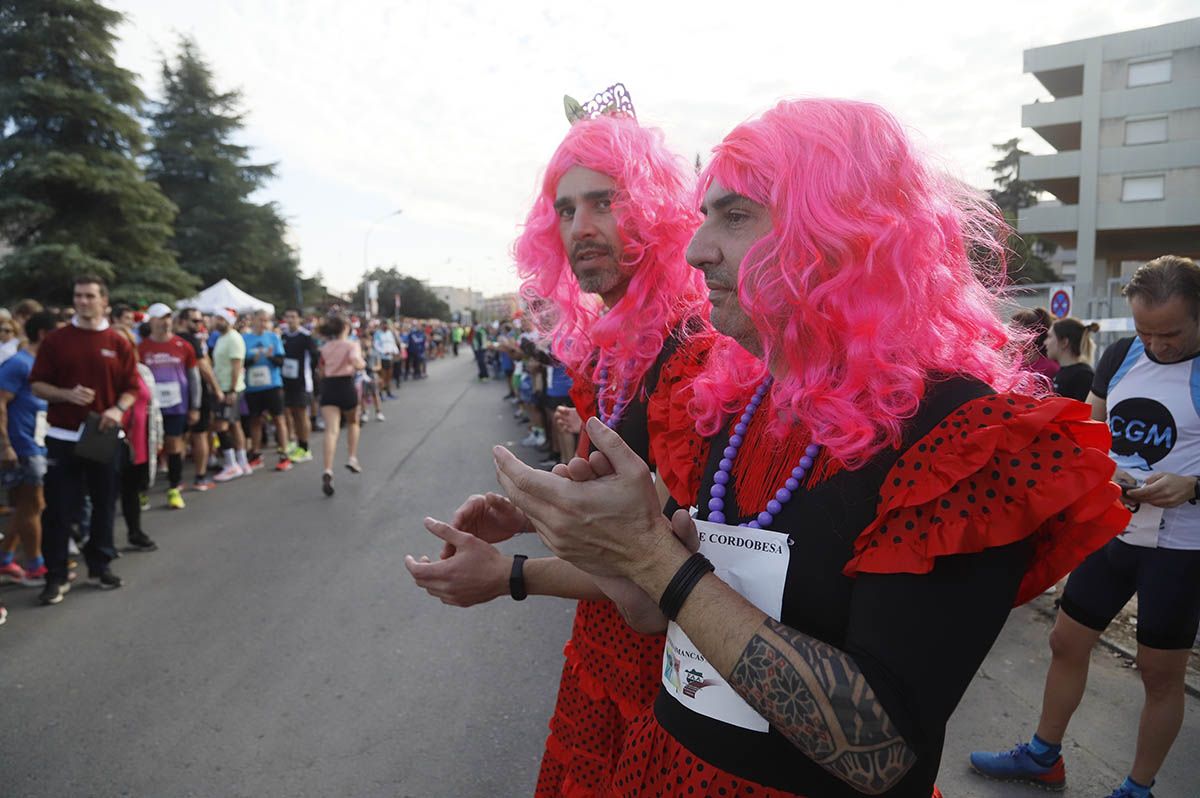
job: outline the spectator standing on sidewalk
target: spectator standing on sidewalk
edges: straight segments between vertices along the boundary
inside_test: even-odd
[[[113,525],[118,488],[115,454],[112,462],[95,462],[74,456],[89,412],[98,414],[101,431],[120,425],[126,412],[133,406],[138,388],[136,352],[126,338],[111,328],[105,315],[109,297],[106,284],[98,276],[86,275],[75,278],[73,300],[75,313],[71,324],[49,334],[44,340],[30,374],[34,395],[48,401],[47,470],[44,486],[47,509],[43,517],[43,550],[48,571],[40,600],[45,605],[60,603],[68,589],[67,557],[69,526],[80,514],[85,493],[91,500],[90,536],[83,550],[89,577],[105,589],[121,587],[122,581],[109,567],[116,554],[113,544]]]
[[[1091,651],[1113,619],[1135,594],[1138,598],[1137,667],[1145,689],[1136,749],[1129,775],[1109,798],[1146,798],[1182,724],[1185,708],[1185,677],[1191,649],[1200,624],[1200,385],[1196,378],[1200,355],[1200,267],[1190,259],[1167,255],[1142,265],[1124,289],[1138,334],[1109,346],[1097,367],[1089,399],[1095,420],[1106,420],[1111,430],[1117,481],[1135,512],[1128,528],[1076,567],[1066,584],[1059,613],[1049,641],[1052,657],[1046,680],[1040,719],[1030,742],[1000,753],[976,752],[969,757],[973,769],[989,777],[1060,789],[1067,783],[1062,748],[1067,726],[1085,694]]]

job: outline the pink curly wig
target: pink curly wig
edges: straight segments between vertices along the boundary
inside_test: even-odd
[[[684,163],[665,147],[662,134],[627,117],[603,116],[574,124],[554,154],[544,174],[540,190],[513,251],[522,282],[521,293],[531,309],[539,332],[549,337],[555,356],[572,370],[601,384],[601,373],[607,371],[607,384],[629,399],[642,390],[643,377],[659,355],[670,327],[692,317],[708,318],[707,295],[702,276],[685,262],[685,250],[700,220],[693,199],[694,179]],[[564,248],[554,205],[559,179],[576,165],[613,177],[617,187],[613,203],[623,250],[623,267],[632,275],[625,296],[605,313],[600,298],[581,293]]]
[[[726,414],[740,409],[749,390],[766,376],[768,362],[776,364],[772,401],[808,426],[815,440],[849,468],[859,467],[880,451],[900,444],[905,419],[915,415],[929,380],[952,374],[971,375],[999,390],[1037,387],[1019,367],[1020,344],[999,318],[999,289],[1003,277],[1007,228],[995,206],[973,190],[933,169],[919,154],[896,119],[877,105],[841,100],[811,99],[783,102],[759,117],[739,125],[722,141],[700,179],[701,194],[714,182],[771,209],[772,230],[748,251],[739,270],[738,297],[760,338],[764,358],[749,364],[714,350],[691,407],[702,433],[715,433]],[[773,429],[781,437],[790,423],[785,412]]]

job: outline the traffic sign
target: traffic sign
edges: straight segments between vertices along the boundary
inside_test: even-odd
[[[1051,315],[1057,319],[1061,319],[1071,315],[1073,300],[1073,287],[1069,285],[1051,287],[1049,302],[1049,308]]]

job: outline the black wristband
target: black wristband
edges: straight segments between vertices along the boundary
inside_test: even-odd
[[[517,601],[521,601],[527,598],[527,594],[523,572],[523,565],[528,556],[516,554],[513,558],[512,568],[509,580],[509,589],[511,597]]]
[[[668,620],[674,621],[686,600],[696,585],[704,575],[714,570],[714,565],[702,554],[697,552],[692,554],[678,570],[663,593],[659,601],[660,609]]]

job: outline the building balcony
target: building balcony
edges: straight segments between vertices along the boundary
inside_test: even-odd
[[[1192,139],[1149,144],[1102,148],[1099,155],[1099,173],[1106,174],[1164,171],[1175,169],[1200,167],[1200,139]],[[1025,179],[1023,157],[1021,165],[1021,178]]]
[[[1017,229],[1020,234],[1032,234],[1039,235],[1059,233],[1074,233],[1079,229],[1079,205],[1048,202],[1019,210]]]
[[[1047,127],[1070,124],[1079,124],[1082,119],[1082,98],[1077,96],[1046,102],[1036,102],[1022,106],[1022,126],[1031,128]]]
[[[1034,76],[1051,95],[1057,99],[1079,96],[1083,91],[1083,80],[1084,70],[1082,64],[1033,72]]]
[[[1200,196],[1178,196],[1160,200],[1137,202],[1101,202],[1097,207],[1097,231],[1109,231],[1143,229],[1200,228]]]

